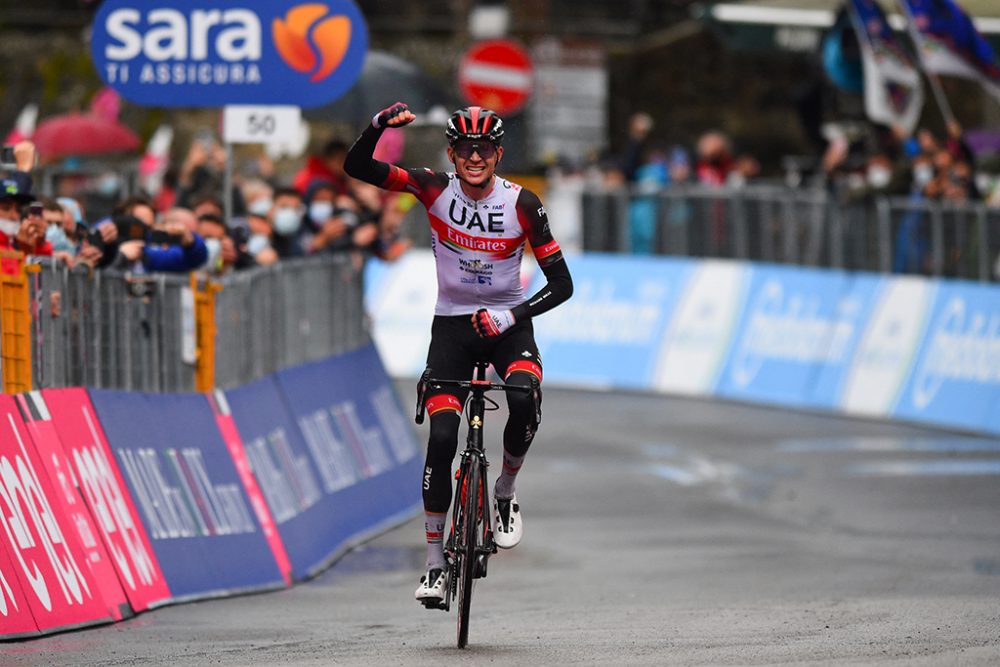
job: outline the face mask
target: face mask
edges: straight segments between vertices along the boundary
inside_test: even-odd
[[[913,179],[916,185],[922,187],[928,184],[933,179],[934,173],[933,167],[929,165],[917,165],[913,171]]]
[[[208,256],[205,267],[210,270],[218,270],[222,268],[221,249],[221,240],[214,238],[209,238],[204,240]]]
[[[248,209],[249,213],[261,217],[266,217],[273,205],[273,201],[269,198],[262,198],[253,201],[249,204]]]
[[[54,251],[69,251],[73,249],[73,246],[70,242],[63,228],[56,224],[48,225],[46,232],[46,240],[51,243]]]
[[[333,206],[331,202],[320,201],[312,203],[309,208],[309,216],[312,221],[317,224],[321,224],[331,217],[333,210]]]
[[[301,225],[301,216],[298,210],[294,208],[282,207],[275,212],[273,223],[274,230],[276,234],[286,236],[294,234],[298,231]]]
[[[891,180],[891,172],[887,169],[877,167],[869,168],[867,175],[869,184],[876,189],[881,189],[887,187]]]
[[[4,233],[7,236],[13,238],[19,230],[21,222],[12,220],[0,219],[0,232]]]
[[[255,256],[270,246],[270,242],[268,236],[261,234],[252,234],[248,240],[247,245],[247,251],[250,255]]]

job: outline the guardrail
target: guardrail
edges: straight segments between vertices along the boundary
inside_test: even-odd
[[[327,256],[287,261],[234,274],[209,282],[184,275],[159,274],[140,276],[106,270],[94,272],[81,268],[72,270],[47,258],[30,258],[40,269],[29,275],[32,312],[32,378],[34,389],[81,386],[153,392],[174,392],[236,387],[287,367],[327,357],[360,347],[368,340],[363,310],[361,274],[349,256]],[[207,327],[215,327],[214,350],[198,330]],[[207,299],[207,312],[198,309],[200,299]]]
[[[956,203],[885,197],[868,197],[843,201],[823,190],[754,185],[738,188],[714,188],[686,186],[671,186],[652,192],[623,189],[582,193],[582,250],[589,251],[727,258],[888,273],[906,273],[992,281],[1000,279],[1000,211],[979,203]]]

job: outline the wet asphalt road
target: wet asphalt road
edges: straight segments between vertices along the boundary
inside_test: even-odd
[[[454,649],[454,612],[424,611],[411,598],[423,561],[422,521],[414,520],[352,552],[317,579],[287,591],[163,608],[120,624],[0,646],[0,665],[414,665],[467,664],[600,665],[843,664],[1000,665],[1000,441],[940,431],[730,404],[640,395],[614,395],[549,389],[542,429],[518,483],[527,532],[520,547],[491,559],[489,577],[476,587],[469,649]],[[502,417],[486,421],[496,461]]]

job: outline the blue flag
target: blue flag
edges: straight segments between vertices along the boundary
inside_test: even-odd
[[[922,62],[929,72],[972,79],[980,82],[993,94],[1000,98],[1000,62],[991,46],[978,31],[969,16],[952,0],[902,0],[910,16],[910,30],[919,49]]]

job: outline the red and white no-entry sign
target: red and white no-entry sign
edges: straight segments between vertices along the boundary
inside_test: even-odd
[[[507,40],[491,40],[477,43],[465,54],[460,64],[458,73],[460,90],[468,103],[492,109],[500,114],[516,112],[523,108],[533,91],[533,66],[529,55],[517,43]]]

